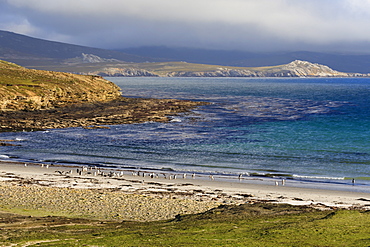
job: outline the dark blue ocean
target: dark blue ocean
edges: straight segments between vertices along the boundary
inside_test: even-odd
[[[123,96],[187,99],[210,102],[210,105],[200,107],[192,112],[176,116],[168,123],[150,123],[110,126],[110,129],[87,130],[80,128],[60,129],[36,132],[0,133],[0,139],[12,139],[22,146],[8,147],[0,147],[0,159],[7,160],[72,164],[85,164],[143,169],[154,169],[204,173],[224,174],[234,176],[241,174],[256,176],[271,176],[306,181],[319,181],[327,183],[350,184],[354,177],[359,184],[370,186],[370,78],[285,78],[271,79],[221,78],[107,78],[121,87]]]

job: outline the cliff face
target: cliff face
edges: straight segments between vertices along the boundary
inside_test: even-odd
[[[0,60],[0,111],[34,110],[47,109],[79,103],[98,102],[105,102],[121,97],[120,88],[114,84],[98,76],[86,76],[67,73],[26,69],[20,66]]]

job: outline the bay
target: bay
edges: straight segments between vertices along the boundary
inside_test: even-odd
[[[235,175],[242,174],[256,176],[271,176],[305,181],[350,184],[353,178],[360,184],[370,186],[370,79],[364,78],[195,78],[107,78],[122,88],[123,97],[146,97],[186,99],[211,102],[211,105],[201,107],[189,113],[174,117],[170,123],[149,123],[113,126],[109,129],[87,130],[80,128],[61,129],[36,132],[0,133],[0,138],[17,140],[18,147],[0,147],[0,157],[7,160],[30,161],[69,164],[82,164],[188,172]]]

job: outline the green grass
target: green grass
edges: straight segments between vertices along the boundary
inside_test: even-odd
[[[370,213],[356,210],[319,211],[304,207],[295,207],[287,205],[281,205],[259,204],[255,205],[245,204],[246,205],[221,207],[202,214],[181,216],[173,220],[154,222],[103,222],[55,217],[35,218],[24,218],[12,224],[8,223],[6,227],[1,222],[2,231],[0,241],[0,245],[5,246],[12,244],[32,244],[27,246],[163,246],[370,246]]]

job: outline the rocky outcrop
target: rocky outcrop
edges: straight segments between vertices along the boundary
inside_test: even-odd
[[[249,70],[240,70],[224,68],[219,68],[219,69],[212,71],[185,71],[171,72],[166,75],[169,77],[261,77],[266,76],[262,73]]]
[[[171,72],[166,75],[169,77],[362,77],[369,76],[369,74],[349,73],[345,73],[336,71],[332,69],[327,66],[309,62],[297,60],[285,65],[269,67],[251,68],[241,69],[219,68],[213,71],[183,71]]]
[[[179,113],[188,111],[200,105],[204,105],[206,103],[183,100],[167,99],[159,99],[127,98],[121,97],[112,101],[95,103],[77,104],[67,107],[63,107],[47,110],[21,111],[13,111],[0,113],[0,132],[9,131],[27,131],[59,128],[78,127],[84,127],[88,129],[101,128],[107,128],[100,125],[109,125],[139,123],[152,121],[159,122],[167,122],[171,119],[168,117]]]
[[[158,77],[158,75],[143,69],[129,68],[104,68],[103,70],[92,72],[88,74],[95,74],[100,76],[109,77]]]
[[[103,58],[93,54],[89,54],[81,53],[81,56],[80,56],[73,58],[68,59],[64,61],[65,64],[69,64],[71,65],[76,64],[95,63],[105,63],[118,62],[122,62],[122,61],[115,59],[109,59]]]
[[[0,111],[18,111],[48,109],[79,103],[98,102],[106,102],[116,99],[121,96],[120,88],[113,83],[98,76],[86,76],[67,73],[48,71],[35,70],[27,69],[17,65],[0,60]]]
[[[82,53],[82,62],[85,63],[98,63],[112,61],[117,61],[119,60],[111,59],[105,59],[98,56],[97,55],[89,54]]]
[[[327,66],[315,63],[312,63],[305,61],[296,60],[288,64],[281,67],[281,70],[284,71],[286,76],[299,77],[346,77],[350,75],[347,73],[339,72],[332,69]]]

